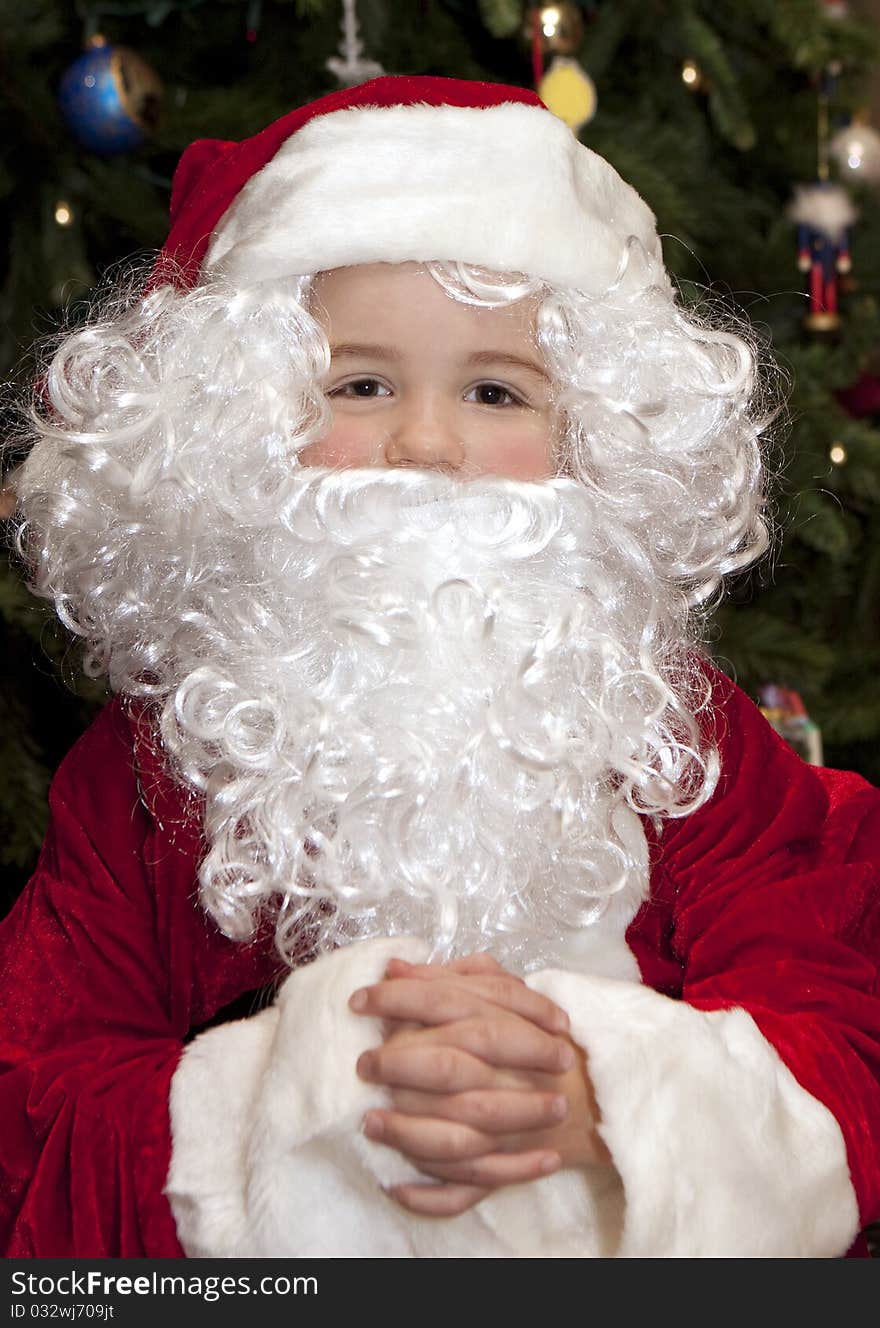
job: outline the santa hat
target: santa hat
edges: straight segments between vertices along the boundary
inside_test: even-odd
[[[500,271],[518,272],[599,295],[613,285],[632,293],[654,284],[669,288],[654,218],[646,204],[604,159],[587,148],[527,89],[441,78],[388,76],[333,93],[296,110],[242,143],[200,140],[185,151],[175,176],[171,204],[172,227],[156,275],[174,271],[190,284],[203,272],[219,274],[240,285],[362,263],[456,260]]]

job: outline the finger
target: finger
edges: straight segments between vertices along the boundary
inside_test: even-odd
[[[455,1049],[498,1069],[558,1074],[568,1071],[576,1061],[572,1043],[549,1035],[529,1022],[512,1017],[467,1019],[393,1036],[380,1046],[362,1054],[357,1063],[357,1072],[364,1080],[400,1087],[429,1087],[413,1080],[407,1062],[418,1053],[420,1074],[424,1073],[426,1061],[430,1067],[430,1048],[436,1053],[437,1059],[431,1072],[435,1075],[434,1091],[451,1092],[469,1088],[500,1086],[494,1078],[484,1078],[478,1082],[460,1082],[463,1067],[459,1058],[448,1055]]]
[[[498,974],[508,973],[507,971],[493,956],[486,952],[479,952],[459,958],[451,962],[448,966],[451,970],[465,975]],[[522,982],[522,979],[510,974],[518,982]]]
[[[416,964],[400,959],[390,959],[386,969],[387,976],[417,976],[429,979],[445,972],[453,972],[465,975],[501,974],[506,972],[502,965],[489,954],[485,952],[479,952],[444,964],[436,963]],[[509,975],[517,981],[522,982],[521,978]]]
[[[418,1165],[433,1162],[455,1162],[484,1155],[496,1146],[491,1137],[467,1126],[433,1117],[415,1117],[388,1110],[371,1110],[364,1117],[363,1129],[367,1137],[402,1152]]]
[[[422,978],[414,977],[387,979],[375,985],[359,989],[352,994],[349,1004],[352,1011],[385,1019],[439,1025],[486,1012],[486,1006],[491,1005],[527,1020],[551,1033],[566,1033],[569,1028],[568,1016],[554,1002],[507,974],[471,976],[447,974],[443,977]]]
[[[453,1120],[494,1137],[552,1128],[566,1118],[569,1108],[567,1098],[560,1093],[517,1090],[475,1090],[449,1094],[421,1092],[407,1089],[395,1089],[392,1096],[394,1110],[412,1116],[432,1116],[446,1120]]]
[[[521,977],[510,973],[488,954],[480,953],[454,961],[447,965],[435,964],[414,964],[398,959],[391,960],[386,967],[386,977],[415,979],[423,981],[449,980],[455,978],[468,979],[464,987],[479,993],[492,1002],[532,1020],[552,1032],[569,1032],[570,1023],[567,1013],[548,998],[528,988]]]
[[[457,1162],[445,1162],[413,1159],[426,1175],[455,1184],[481,1187],[490,1190],[503,1186],[534,1181],[559,1170],[561,1163],[560,1155],[552,1150],[533,1150],[519,1153],[490,1153]]]
[[[392,1041],[362,1054],[356,1064],[358,1076],[368,1082],[381,1083],[393,1089],[407,1089],[442,1095],[495,1086],[498,1072],[483,1060],[453,1046],[439,1046],[426,1040]]]
[[[496,1068],[554,1075],[568,1071],[575,1063],[575,1048],[566,1038],[552,1036],[529,1021],[514,1016],[502,1017],[491,1016],[462,1019],[436,1028],[426,1028],[407,1036],[422,1043],[456,1047]]]
[[[462,1185],[442,1184],[408,1184],[394,1187],[387,1192],[402,1206],[415,1214],[434,1217],[452,1217],[464,1212],[475,1205],[490,1192],[486,1188]]]

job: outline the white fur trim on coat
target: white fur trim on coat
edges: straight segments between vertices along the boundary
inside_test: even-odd
[[[744,1009],[703,1012],[640,985],[549,970],[529,980],[529,985],[549,996],[570,1014],[573,1038],[584,1048],[603,1123],[600,1130],[622,1178],[626,1195],[625,1220],[617,1257],[831,1257],[844,1255],[859,1231],[859,1216],[841,1130],[829,1110],[801,1087]]]
[[[634,983],[553,971],[528,979],[569,1012],[574,1038],[585,1048],[603,1120],[601,1130],[618,1167],[561,1173],[531,1184],[503,1189],[460,1217],[447,1220],[415,1218],[383,1193],[382,1186],[419,1178],[398,1153],[366,1139],[359,1128],[365,1111],[384,1102],[383,1090],[359,1082],[353,1070],[359,1054],[382,1038],[378,1021],[350,1013],[346,1001],[355,988],[378,980],[392,954],[416,960],[425,953],[419,942],[379,939],[333,953],[289,976],[274,1007],[248,1020],[210,1030],[190,1044],[173,1079],[171,1098],[173,1150],[167,1190],[184,1249],[190,1257],[815,1257],[843,1254],[857,1232],[858,1218],[840,1129],[828,1111],[802,1089],[741,1009],[705,1014]]]
[[[203,266],[241,284],[372,262],[454,260],[530,276],[600,294],[619,281],[622,290],[637,292],[649,285],[669,286],[653,215],[641,198],[605,160],[579,143],[567,126],[543,108],[509,103],[485,108],[410,106],[351,108],[314,118],[287,139],[271,161],[244,186],[216,229]]]

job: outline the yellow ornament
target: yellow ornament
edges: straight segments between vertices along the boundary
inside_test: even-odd
[[[557,56],[539,84],[537,91],[541,99],[550,111],[576,132],[593,118],[597,105],[596,86],[577,61],[568,57]]]

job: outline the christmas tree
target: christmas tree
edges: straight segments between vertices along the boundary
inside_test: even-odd
[[[16,395],[35,371],[28,346],[63,320],[70,326],[85,316],[96,289],[134,255],[145,263],[164,238],[172,172],[184,145],[201,136],[239,139],[292,108],[342,84],[386,72],[427,73],[531,85],[540,76],[583,140],[615,164],[653,207],[682,300],[714,318],[748,321],[780,365],[768,388],[779,414],[771,437],[775,521],[784,533],[772,560],[740,579],[706,631],[713,654],[757,700],[768,683],[798,693],[823,736],[825,762],[856,769],[880,784],[880,697],[875,686],[880,644],[875,604],[880,592],[880,354],[880,212],[875,183],[880,143],[861,115],[878,54],[874,28],[855,4],[762,0],[603,0],[536,7],[514,0],[359,0],[83,0],[75,7],[56,0],[2,1],[0,88],[7,131],[0,149],[0,204],[8,258],[0,292],[0,356],[6,381],[7,470],[14,485]],[[46,789],[52,768],[105,696],[100,685],[80,677],[77,649],[28,594],[11,553],[0,567],[4,714],[0,732],[0,862],[8,904],[32,864],[44,826]],[[802,219],[799,236],[789,205],[797,186],[812,186],[812,200],[842,189],[854,216],[831,233]]]

